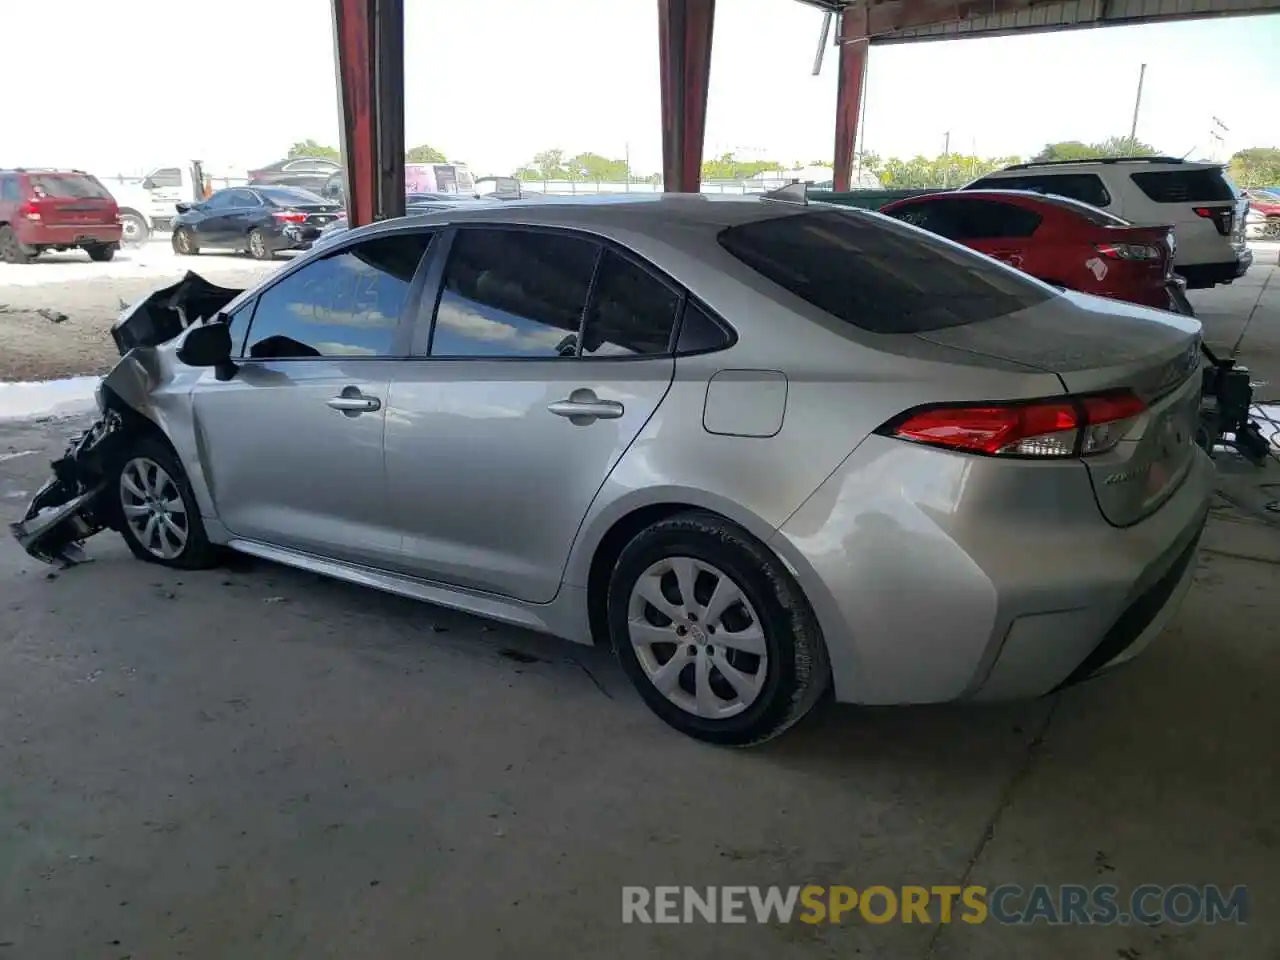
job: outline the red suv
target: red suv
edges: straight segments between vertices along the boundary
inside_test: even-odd
[[[884,205],[881,212],[982,252],[1056,286],[1185,314],[1193,312],[1185,296],[1185,283],[1173,274],[1175,243],[1171,226],[1136,226],[1119,217],[1079,201],[1022,191],[969,190],[916,196]]]
[[[46,250],[84,249],[92,260],[102,262],[111,260],[119,246],[122,234],[117,205],[109,191],[94,177],[79,170],[20,169],[0,170],[0,260],[9,263],[27,263]]]

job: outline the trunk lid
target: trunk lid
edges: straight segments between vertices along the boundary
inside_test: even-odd
[[[1058,375],[1069,394],[1080,394],[1123,389],[1138,395],[1148,406],[1119,444],[1110,452],[1085,458],[1099,508],[1109,523],[1123,527],[1137,522],[1158,508],[1180,485],[1194,459],[1200,395],[1200,323],[1193,319],[1079,293],[1067,293],[1037,307],[989,320],[916,334],[918,338],[944,346],[1024,364]]]
[[[305,224],[322,227],[341,217],[345,209],[340,205],[328,203],[291,203],[286,209],[291,212],[306,214]]]

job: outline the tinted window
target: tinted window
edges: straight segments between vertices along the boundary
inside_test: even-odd
[[[1052,295],[1040,285],[988,259],[870,213],[854,210],[827,210],[773,218],[726,229],[718,239],[731,254],[798,297],[859,328],[878,333],[911,333],[955,326],[1008,314],[1044,301]]]
[[[318,357],[383,357],[393,355],[397,323],[416,267],[429,242],[429,234],[417,233],[371,239],[312,263],[261,293],[247,337],[245,356],[260,359]]]
[[[17,179],[11,176],[0,177],[0,200],[9,201],[17,201],[21,199],[21,193]]]
[[[299,160],[287,164],[284,169],[290,172],[327,172],[333,169],[333,166],[323,161],[317,160]]]
[[[722,349],[730,345],[732,341],[731,336],[722,325],[712,318],[708,311],[689,297],[685,303],[677,349],[678,353],[684,354]]]
[[[561,234],[493,229],[463,229],[458,232],[451,250],[436,314],[430,352],[435,357],[551,357],[576,355],[579,330],[599,247],[590,241]]]
[[[965,189],[1015,189],[1062,196],[1095,206],[1108,206],[1112,199],[1098,175],[1087,173],[1035,173],[1022,175],[983,178]]]
[[[206,209],[215,210],[228,208],[234,205],[234,195],[236,191],[227,190],[214,193],[205,203]]]
[[[180,187],[182,182],[181,178],[181,174],[178,168],[162,168],[151,173],[148,178],[155,187],[166,188],[171,188]]]
[[[1210,202],[1231,201],[1235,199],[1233,191],[1221,172],[1216,169],[1192,169],[1184,170],[1132,173],[1130,178],[1150,200],[1160,203]]]
[[[585,323],[581,355],[586,356],[613,356],[666,354],[670,351],[670,341],[680,297],[663,283],[630,260],[606,250],[600,264],[591,306]]]
[[[263,187],[257,191],[270,203],[280,206],[286,206],[298,204],[313,204],[326,202],[322,197],[310,191],[301,188],[291,187]]]
[[[1039,214],[1009,203],[989,200],[949,200],[942,203],[947,207],[957,238],[972,240],[1012,238],[1023,238],[1032,236],[1042,219]]]
[[[109,192],[95,179],[87,175],[69,174],[41,174],[30,176],[31,186],[36,193],[45,197],[61,199],[111,199]]]
[[[258,205],[258,200],[256,196],[249,191],[243,190],[234,190],[229,192],[229,197],[228,201],[229,205],[236,207],[246,207]]]
[[[925,230],[955,240],[956,234],[949,213],[950,205],[943,201],[935,200],[911,203],[886,212],[889,216]]]

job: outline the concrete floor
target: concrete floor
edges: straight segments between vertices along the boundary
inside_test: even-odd
[[[715,750],[673,734],[646,711],[608,655],[262,563],[179,575],[133,561],[114,535],[91,541],[95,563],[56,575],[0,542],[0,959],[302,957],[671,957],[1218,958],[1280,958],[1280,775],[1277,763],[1280,691],[1280,534],[1224,507],[1215,512],[1195,585],[1169,632],[1130,667],[1041,701],[1013,706],[870,710],[827,706],[779,742],[750,752]],[[622,884],[804,884],[973,884],[1248,884],[1253,908],[1249,925],[1063,928],[948,925],[622,926]],[[1258,267],[1238,286],[1196,296],[1211,344],[1236,345],[1262,378],[1280,380],[1280,280]],[[0,423],[0,506],[19,513],[70,425]]]

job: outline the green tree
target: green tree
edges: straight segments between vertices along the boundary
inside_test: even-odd
[[[558,148],[541,151],[533,156],[532,161],[516,173],[521,179],[546,181],[551,180],[564,180],[569,179],[569,173],[565,165],[564,151]]]
[[[565,166],[570,180],[603,181],[625,181],[628,176],[627,162],[623,159],[611,159],[592,152],[583,152],[567,160]]]
[[[414,163],[443,163],[447,161],[446,155],[433,147],[424,144],[413,147],[406,151],[406,161]]]
[[[1157,152],[1155,148],[1135,138],[1124,136],[1114,136],[1097,143],[1087,144],[1080,141],[1066,141],[1046,144],[1044,148],[1031,159],[1036,162],[1086,160],[1105,157],[1154,156]]]
[[[327,158],[335,160],[340,160],[340,152],[334,147],[322,145],[312,139],[295,142],[289,149],[287,156],[291,158],[298,157],[306,157]]]
[[[1047,144],[1039,152],[1032,157],[1033,162],[1041,162],[1083,160],[1098,156],[1094,147],[1079,141],[1072,140]]]
[[[727,152],[718,157],[706,160],[702,163],[702,179],[707,180],[744,180],[762,173],[782,170],[782,165],[775,161],[747,161],[736,158],[732,152]]]
[[[1280,185],[1280,148],[1272,147],[1254,147],[1238,151],[1231,157],[1228,167],[1229,175],[1240,187],[1264,187]]]

